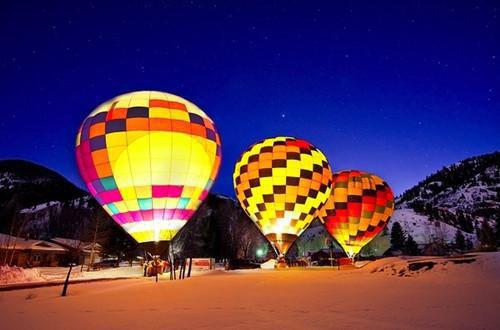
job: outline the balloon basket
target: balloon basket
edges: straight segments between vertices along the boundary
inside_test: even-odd
[[[276,264],[276,268],[280,269],[284,269],[289,268],[289,267],[284,256],[280,256],[282,257],[279,257]]]

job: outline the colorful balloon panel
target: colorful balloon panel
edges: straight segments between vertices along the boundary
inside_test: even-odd
[[[331,195],[324,207],[320,210],[319,215],[329,232],[343,248],[349,257],[356,255],[364,245],[371,241],[374,237],[382,231],[392,215],[394,207],[394,197],[391,189],[386,182],[376,175],[356,170],[349,170],[333,174]]]
[[[171,240],[180,229],[189,219],[207,195],[215,179],[220,165],[221,157],[220,138],[213,122],[202,110],[192,103],[180,97],[168,93],[144,91],[124,94],[100,105],[85,119],[78,133],[76,143],[76,156],[80,172],[89,190],[108,213],[139,243],[152,241]]]
[[[332,173],[326,158],[321,151],[306,141],[290,137],[276,137],[263,140],[253,145],[241,155],[236,164],[233,176],[233,181],[237,197],[245,211],[269,240],[274,243],[280,253],[285,254],[292,243],[307,227],[330,195]]]

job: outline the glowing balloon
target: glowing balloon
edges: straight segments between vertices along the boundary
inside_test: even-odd
[[[331,195],[324,207],[320,210],[319,215],[329,232],[343,248],[347,255],[352,258],[386,226],[393,212],[394,206],[394,197],[391,189],[386,182],[376,175],[355,170],[337,172],[333,174]]]
[[[212,185],[219,169],[221,153],[220,139],[213,121],[200,109],[192,103],[180,97],[167,93],[151,91],[142,91],[120,95],[98,106],[84,121],[78,133],[76,141],[76,155],[80,173],[90,192],[117,223],[139,243],[165,241],[171,240],[192,215],[206,196]]]
[[[275,246],[280,254],[285,254],[292,243],[307,227],[316,216],[318,210],[327,200],[330,194],[332,172],[324,154],[306,141],[290,137],[276,137],[263,140],[253,145],[243,153],[236,164],[233,176],[235,190],[237,197],[245,211],[263,233]]]

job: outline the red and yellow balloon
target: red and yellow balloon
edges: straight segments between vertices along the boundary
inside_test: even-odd
[[[120,95],[98,106],[84,121],[78,133],[76,141],[76,156],[80,173],[90,192],[117,223],[139,243],[166,241],[170,241],[190,218],[207,195],[217,175],[221,159],[221,151],[220,138],[213,121],[196,105],[176,95],[154,91],[141,91]]]
[[[347,170],[333,174],[331,195],[323,208],[319,211],[319,216],[324,223],[328,231],[342,247],[348,256],[352,258],[386,226],[394,210],[394,196],[392,190],[386,182],[376,175],[356,170]]]

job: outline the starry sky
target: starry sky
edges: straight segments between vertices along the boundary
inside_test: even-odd
[[[213,191],[233,196],[232,167],[243,150],[258,140],[275,135],[296,136],[310,141],[326,154],[334,170],[353,168],[373,172],[386,179],[398,195],[441,167],[468,157],[500,149],[500,3],[493,1],[382,1],[302,1],[94,1],[2,1],[0,13],[0,92],[0,159],[20,158],[33,161],[56,170],[81,187],[83,183],[79,176],[74,155],[74,142],[79,125],[95,106],[117,95],[134,90],[160,90],[180,95],[194,102],[215,121],[222,139],[222,166]]]

